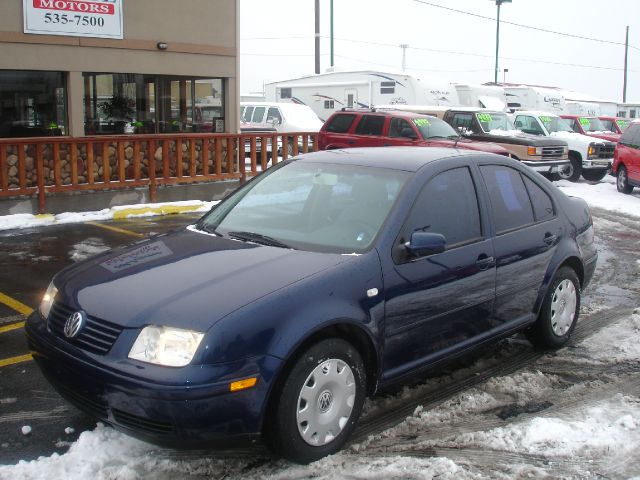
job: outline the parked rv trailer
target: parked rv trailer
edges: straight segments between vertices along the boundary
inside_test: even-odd
[[[583,117],[594,117],[602,115],[600,105],[594,102],[576,101],[572,100],[566,102],[566,109],[565,114],[582,116]]]
[[[492,85],[470,84],[461,84],[453,83],[460,105],[464,106],[480,108],[487,108],[500,111],[507,111],[507,98],[503,87]]]
[[[265,91],[267,101],[276,102],[288,102],[309,105],[322,120],[326,120],[331,113],[342,108],[368,108],[377,104],[422,104],[452,106],[459,104],[455,88],[447,81],[402,73],[394,73],[371,71],[344,71],[342,72],[332,72],[266,84]]]
[[[566,101],[563,95],[554,90],[537,87],[523,86],[505,86],[504,89],[509,110],[513,112],[521,110],[533,110],[549,112],[559,114],[565,112],[566,105]]]

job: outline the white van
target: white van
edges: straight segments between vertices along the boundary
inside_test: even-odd
[[[268,129],[274,128],[279,133],[306,132],[318,132],[323,124],[311,108],[305,105],[282,103],[256,102],[241,102],[240,107],[240,117],[241,123]]]

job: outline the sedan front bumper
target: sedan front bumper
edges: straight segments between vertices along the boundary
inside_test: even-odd
[[[272,381],[282,361],[268,356],[215,365],[192,365],[182,368],[184,383],[164,382],[158,372],[170,371],[172,380],[176,378],[176,369],[165,367],[139,367],[141,372],[152,374],[152,379],[133,374],[125,368],[119,369],[118,364],[131,366],[132,362],[122,361],[109,363],[104,356],[86,354],[53,335],[48,329],[45,322],[36,310],[27,321],[25,329],[30,348],[36,362],[47,379],[64,398],[84,412],[130,435],[155,444],[176,448],[191,448],[209,446],[232,446],[254,442],[259,438],[268,395]],[[254,376],[259,377],[255,387],[237,392],[230,392],[229,386],[231,382]]]

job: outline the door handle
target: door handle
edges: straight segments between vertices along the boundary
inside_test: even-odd
[[[356,143],[354,140],[349,140],[346,142],[350,145],[352,145]]]
[[[490,256],[486,256],[484,253],[477,258],[476,265],[478,269],[482,271],[494,266],[495,265],[495,261],[494,257]]]
[[[557,240],[557,235],[554,235],[550,233],[546,233],[545,235],[544,242],[548,245],[550,246],[555,244]]]

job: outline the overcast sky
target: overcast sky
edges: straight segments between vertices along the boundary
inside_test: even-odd
[[[640,0],[515,0],[501,7],[499,81],[503,79],[503,69],[507,67],[506,82],[556,86],[615,101],[622,102],[625,28],[630,26],[627,101],[640,103]],[[342,69],[402,70],[402,44],[409,44],[406,54],[406,67],[425,78],[430,74],[454,82],[483,83],[494,79],[496,19],[495,0],[334,0],[335,66]],[[314,73],[314,0],[241,0],[241,93],[261,91],[263,83],[294,78]],[[329,0],[321,0],[321,72],[330,66]],[[598,40],[592,41],[510,25],[506,21]],[[490,18],[486,19],[432,6],[438,5]]]

